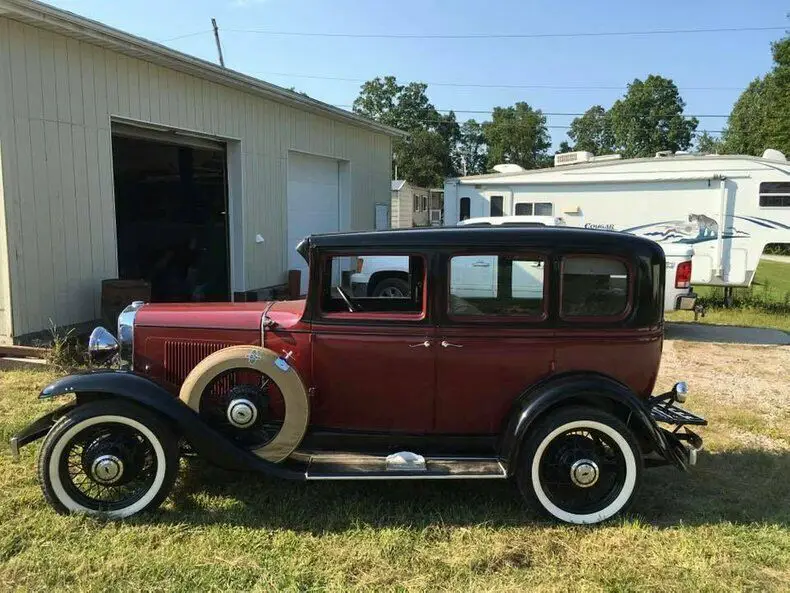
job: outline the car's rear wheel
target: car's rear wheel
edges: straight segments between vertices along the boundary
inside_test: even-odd
[[[638,444],[631,431],[616,417],[606,412],[592,408],[575,406],[550,413],[529,436],[523,446],[517,471],[519,488],[526,499],[545,513],[564,522],[578,524],[590,524],[604,521],[626,510],[633,500],[641,482],[643,463]]]
[[[38,475],[45,498],[58,512],[64,514],[80,512],[102,516],[113,519],[122,518],[159,506],[167,496],[176,478],[179,465],[179,452],[177,439],[170,429],[153,413],[139,406],[124,401],[100,400],[76,408],[61,418],[49,432],[43,444],[38,461]]]
[[[376,283],[372,292],[372,296],[378,298],[407,298],[409,295],[409,284],[405,280],[398,278],[386,278]]]

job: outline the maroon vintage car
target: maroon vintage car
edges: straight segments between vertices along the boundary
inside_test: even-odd
[[[682,381],[666,394],[651,397],[659,366],[663,336],[664,255],[657,243],[624,234],[561,228],[488,227],[348,233],[308,237],[297,249],[310,263],[309,292],[305,300],[238,304],[132,304],[119,317],[117,339],[100,327],[91,336],[90,348],[96,360],[120,359],[120,369],[103,369],[65,377],[46,387],[39,397],[74,396],[72,401],[12,438],[13,450],[46,435],[39,459],[39,476],[46,499],[60,512],[86,512],[121,518],[161,504],[176,478],[179,455],[188,451],[229,469],[256,471],[285,479],[515,479],[524,497],[555,518],[572,523],[596,523],[623,511],[635,497],[644,466],[670,463],[682,469],[694,464],[702,439],[685,427],[706,422],[676,405],[687,397]],[[401,257],[408,261],[402,283],[409,289],[398,297],[354,296],[348,281],[365,257]]]

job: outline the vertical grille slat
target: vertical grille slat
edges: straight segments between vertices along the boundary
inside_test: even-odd
[[[198,363],[211,354],[224,348],[234,345],[230,343],[213,341],[191,340],[167,340],[165,344],[164,367],[164,379],[173,385],[181,385],[189,373]]]

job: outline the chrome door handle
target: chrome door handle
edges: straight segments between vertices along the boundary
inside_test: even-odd
[[[463,346],[459,344],[454,344],[449,342],[445,340],[444,340],[439,344],[444,348],[452,347],[457,348],[462,348]]]
[[[410,348],[423,347],[427,348],[431,346],[431,343],[428,339],[420,343],[414,344],[409,345]]]

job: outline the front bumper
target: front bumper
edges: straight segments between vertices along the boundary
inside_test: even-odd
[[[20,449],[26,445],[39,439],[45,436],[58,420],[65,414],[76,406],[76,403],[71,402],[38,419],[10,438],[10,447],[12,456],[15,461],[19,460],[20,454]]]
[[[674,428],[670,429],[658,427],[666,444],[665,456],[666,460],[683,469],[694,466],[697,460],[697,453],[703,448],[703,441],[700,436],[688,428],[688,426],[706,426],[708,421],[676,405],[678,397],[674,389],[672,391],[649,399],[648,404],[651,418],[656,424],[660,423]]]

